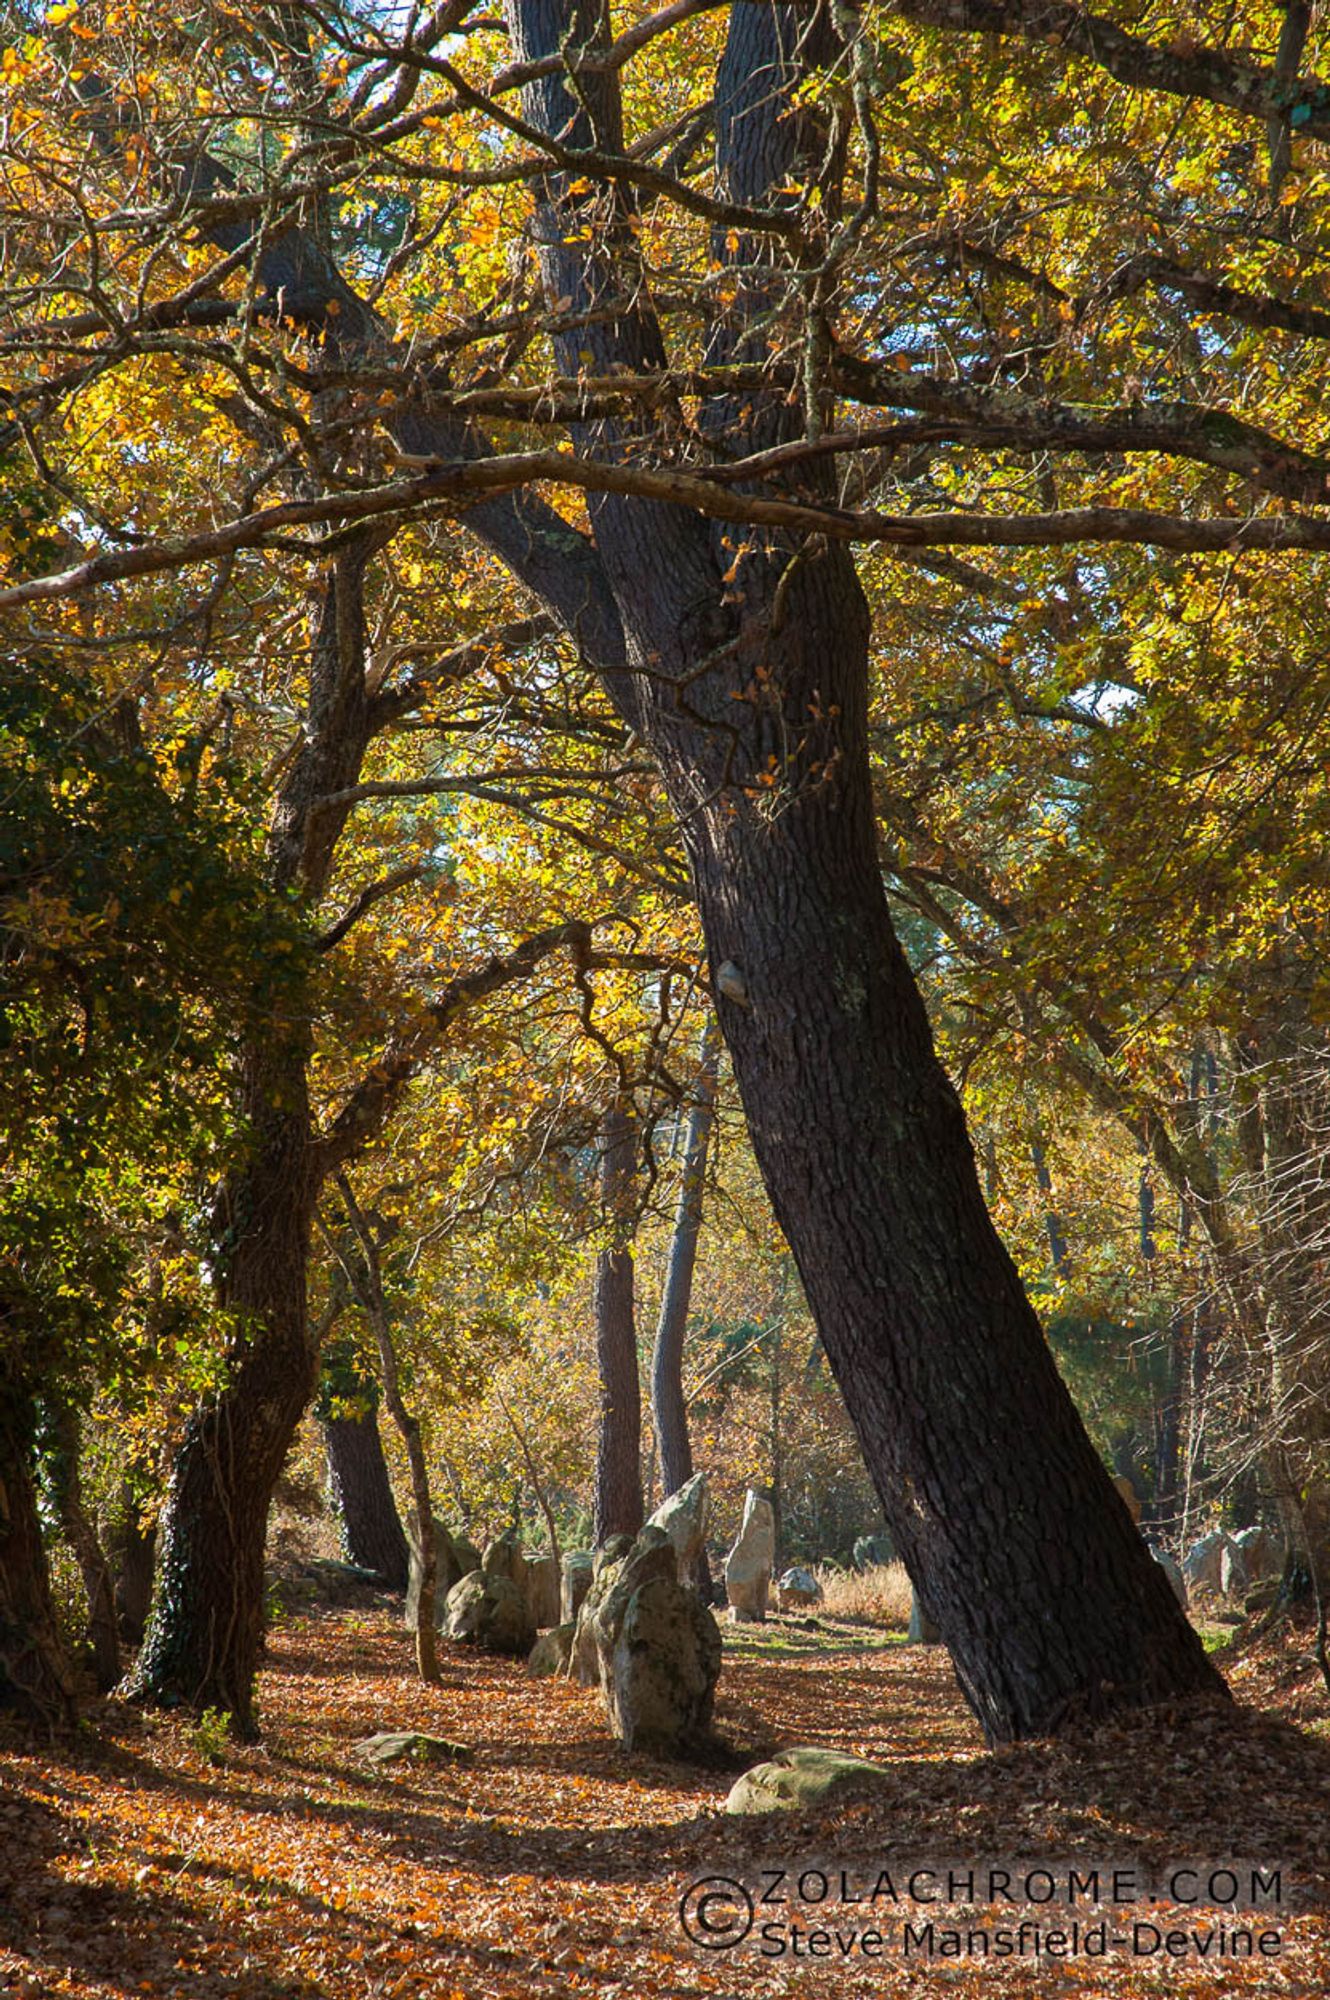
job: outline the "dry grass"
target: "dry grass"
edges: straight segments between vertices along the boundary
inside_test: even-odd
[[[828,1618],[903,1630],[908,1627],[912,1600],[911,1584],[903,1564],[895,1562],[885,1565],[873,1566],[861,1572],[846,1572],[832,1566],[819,1566],[813,1571],[823,1591],[823,1602],[819,1608]]]

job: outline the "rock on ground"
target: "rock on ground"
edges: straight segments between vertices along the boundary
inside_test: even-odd
[[[726,1593],[732,1616],[737,1621],[761,1621],[765,1618],[775,1555],[774,1513],[770,1501],[750,1487],[747,1492],[740,1531],[725,1563]]]
[[[778,1810],[807,1809],[834,1794],[875,1784],[893,1775],[886,1767],[818,1746],[796,1746],[778,1753],[776,1757],[745,1772],[728,1793],[723,1810],[730,1815],[752,1815]]]

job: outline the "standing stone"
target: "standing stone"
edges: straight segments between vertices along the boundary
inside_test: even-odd
[[[943,1643],[940,1630],[924,1609],[917,1590],[912,1587],[911,1609],[907,1636],[909,1643],[932,1645]]]
[[[666,1530],[649,1524],[617,1559],[601,1563],[577,1619],[569,1671],[585,1685],[599,1685],[612,1729],[624,1747],[674,1754],[699,1746],[708,1732],[721,1660],[720,1629],[695,1592],[679,1581],[674,1544]]]
[[[568,1671],[575,1632],[575,1625],[566,1621],[542,1633],[533,1647],[527,1661],[527,1671],[534,1676],[563,1675]]]
[[[593,1580],[594,1570],[592,1553],[585,1551],[570,1551],[563,1556],[561,1570],[561,1622],[570,1622],[576,1619]]]
[[[1241,1553],[1249,1578],[1253,1583],[1275,1577],[1281,1572],[1283,1565],[1283,1550],[1280,1540],[1267,1529],[1258,1525],[1243,1530],[1232,1536],[1232,1545]]]
[[[774,1514],[770,1502],[754,1489],[748,1489],[740,1531],[725,1563],[725,1585],[732,1618],[737,1622],[762,1622],[765,1618],[775,1554]]]
[[[533,1623],[540,1629],[552,1628],[560,1624],[560,1566],[553,1554],[529,1558],[526,1563],[526,1584],[528,1603]]]
[[[853,1545],[852,1558],[855,1568],[861,1572],[873,1567],[885,1566],[894,1560],[895,1552],[890,1534],[883,1531],[874,1534],[859,1537]]]
[[[446,1601],[443,1631],[447,1638],[472,1644],[491,1653],[528,1656],[538,1635],[531,1621],[524,1588],[504,1575],[482,1571],[469,1573],[451,1588]]]
[[[1151,1546],[1151,1552],[1155,1560],[1164,1571],[1174,1592],[1175,1597],[1182,1608],[1187,1609],[1187,1589],[1182,1570],[1172,1556],[1166,1552]]]
[[[485,1549],[481,1566],[487,1575],[505,1578],[524,1591],[527,1586],[527,1563],[519,1542],[514,1535],[507,1534],[492,1541]]]
[[[647,1525],[664,1529],[674,1546],[680,1576],[690,1575],[702,1552],[710,1508],[709,1491],[705,1473],[696,1473],[652,1514]]]
[[[1220,1593],[1226,1598],[1239,1598],[1244,1596],[1249,1586],[1249,1573],[1244,1553],[1233,1538],[1228,1538],[1221,1552],[1219,1578]]]
[[[1202,1588],[1218,1591],[1221,1586],[1221,1569],[1223,1554],[1229,1539],[1224,1530],[1216,1529],[1199,1540],[1188,1550],[1182,1565],[1185,1580],[1190,1591]]]

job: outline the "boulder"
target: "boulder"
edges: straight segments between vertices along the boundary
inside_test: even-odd
[[[1205,1588],[1218,1592],[1221,1586],[1221,1569],[1223,1553],[1229,1538],[1223,1530],[1215,1529],[1192,1545],[1184,1557],[1182,1567],[1185,1581],[1189,1591]]]
[[[468,1746],[418,1731],[384,1731],[360,1740],[352,1746],[354,1754],[374,1764],[384,1764],[402,1760],[433,1763],[469,1761],[473,1753]]]
[[[886,1767],[829,1749],[813,1746],[798,1746],[779,1752],[776,1757],[745,1772],[728,1793],[723,1810],[732,1815],[753,1815],[778,1810],[807,1809],[842,1793],[873,1787],[892,1775]]]
[[[568,1673],[576,1627],[572,1621],[553,1626],[539,1636],[527,1660],[527,1671],[535,1676],[562,1675]]]
[[[562,1557],[560,1611],[563,1622],[575,1621],[583,1601],[592,1583],[594,1571],[592,1553],[584,1551],[570,1551]]]
[[[592,1560],[594,1577],[598,1577],[608,1567],[618,1563],[632,1550],[634,1538],[626,1534],[615,1534],[594,1550]]]
[[[569,1673],[585,1685],[600,1686],[613,1732],[625,1747],[674,1754],[699,1746],[708,1732],[721,1660],[721,1639],[714,1619],[693,1590],[680,1581],[674,1544],[665,1528],[649,1524],[618,1558],[601,1562],[580,1610],[570,1652]]]
[[[1277,1577],[1281,1574],[1284,1564],[1284,1551],[1281,1539],[1266,1528],[1258,1525],[1242,1530],[1231,1537],[1233,1547],[1241,1552],[1249,1580],[1253,1583]]]
[[[884,1566],[896,1558],[891,1536],[885,1530],[871,1535],[858,1537],[853,1546],[852,1557],[855,1568],[861,1572],[869,1568]]]
[[[702,1553],[710,1506],[709,1491],[705,1474],[699,1473],[694,1475],[654,1512],[647,1525],[663,1529],[668,1535],[675,1549],[679,1573],[681,1577],[690,1574]]]
[[[1186,1584],[1180,1567],[1171,1555],[1157,1548],[1151,1547],[1151,1553],[1155,1560],[1164,1571],[1180,1606],[1186,1611],[1188,1601]]]
[[[483,1571],[464,1575],[448,1594],[442,1630],[447,1638],[471,1644],[491,1653],[528,1656],[537,1636],[530,1614],[524,1588],[504,1575]]]
[[[783,1573],[777,1584],[778,1604],[781,1611],[803,1608],[821,1601],[823,1594],[821,1587],[811,1572],[804,1568],[795,1566]]]
[[[538,1629],[552,1628],[560,1623],[560,1564],[552,1554],[526,1559],[526,1593],[532,1621]]]
[[[737,1622],[762,1621],[765,1617],[775,1555],[774,1514],[770,1502],[751,1487],[746,1494],[744,1512],[739,1533],[725,1563],[725,1585],[732,1618]]]

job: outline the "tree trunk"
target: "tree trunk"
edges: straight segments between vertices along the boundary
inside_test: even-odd
[[[694,1471],[682,1377],[683,1353],[703,1210],[703,1196],[709,1140],[714,1116],[720,1043],[719,1030],[712,1015],[704,1027],[694,1099],[687,1120],[676,1216],[652,1360],[652,1402],[662,1470],[662,1498],[667,1498],[686,1483]]]
[[[654,753],[689,848],[717,1003],[758,1161],[852,1418],[896,1545],[951,1649],[959,1680],[991,1742],[1038,1735],[1117,1706],[1224,1688],[1113,1488],[1058,1375],[1041,1329],[985,1208],[960,1103],[935,1054],[924,1007],[889,920],[877,850],[867,743],[870,614],[845,545],[749,531],[740,538],[681,510],[601,496],[590,505],[597,550],[621,618],[635,689],[625,706]],[[735,4],[716,81],[717,189],[730,202],[767,201],[807,159],[830,159],[813,110],[795,112],[794,97],[822,36],[800,7]],[[604,317],[578,333],[598,370],[655,361],[660,333],[626,276],[631,262],[607,227],[590,253],[569,224],[577,196],[551,182],[538,223],[546,289]],[[730,306],[719,305],[710,358],[757,361],[780,334],[763,328],[792,294],[764,245],[731,230],[714,253],[733,265]],[[576,102],[557,76],[526,87],[525,114],[544,128],[613,150],[621,136],[613,79],[584,68]],[[701,420],[724,456],[767,447],[826,420],[826,411],[759,396],[711,403]],[[563,35],[589,47],[605,29],[599,5],[507,0],[516,60],[554,54]],[[605,308],[610,295],[635,300],[617,322]]]
[[[278,1043],[251,1058],[245,1098],[254,1111],[255,1151],[249,1170],[227,1192],[222,1239],[230,1247],[218,1273],[218,1302],[236,1329],[229,1349],[226,1385],[192,1414],[174,1464],[161,1526],[162,1550],[154,1602],[139,1662],[125,1687],[129,1696],[170,1707],[217,1708],[230,1715],[238,1735],[250,1739],[258,1732],[252,1692],[262,1636],[264,1549],[271,1496],[315,1382],[317,1359],[308,1331],[305,1289],[312,1193],[309,1117],[305,1084],[305,1052]]]
[[[26,1398],[9,1398],[7,1385],[0,1381],[0,1707],[49,1728],[71,1725],[75,1716],[74,1684],[58,1631],[51,1596],[46,1554],[37,1510],[31,1460],[32,1428],[25,1411]]]
[[[593,1311],[601,1389],[601,1410],[597,1457],[593,1537],[598,1546],[614,1534],[636,1535],[645,1521],[641,1474],[641,1412],[634,1302],[634,1263],[630,1240],[637,1147],[636,1125],[629,1108],[617,1099],[604,1114],[600,1141],[603,1203],[612,1239],[598,1255],[593,1286]]]
[[[83,1504],[80,1468],[80,1440],[77,1414],[68,1403],[51,1404],[53,1440],[52,1477],[62,1528],[80,1569],[88,1611],[88,1632],[92,1647],[95,1678],[100,1691],[107,1691],[118,1683],[122,1672],[112,1580],[106,1555]]]
[[[343,1547],[348,1560],[375,1572],[390,1591],[405,1593],[408,1584],[409,1552],[388,1473],[376,1413],[371,1409],[363,1415],[324,1418],[322,1428],[327,1455],[332,1500],[341,1526]]]
[[[360,1257],[348,1257],[339,1251],[349,1284],[371,1327],[379,1357],[384,1403],[403,1440],[409,1464],[420,1575],[415,1632],[417,1671],[422,1683],[437,1684],[440,1680],[436,1630],[437,1554],[430,1484],[419,1421],[407,1408],[401,1392],[399,1367],[384,1290],[378,1240],[345,1173],[337,1174],[337,1183],[358,1248]]]
[[[119,1635],[125,1646],[138,1647],[143,1640],[150,1608],[153,1587],[157,1529],[156,1523],[142,1527],[139,1501],[131,1486],[125,1481],[119,1497],[117,1516],[107,1536],[108,1555],[113,1578],[113,1591]]]

